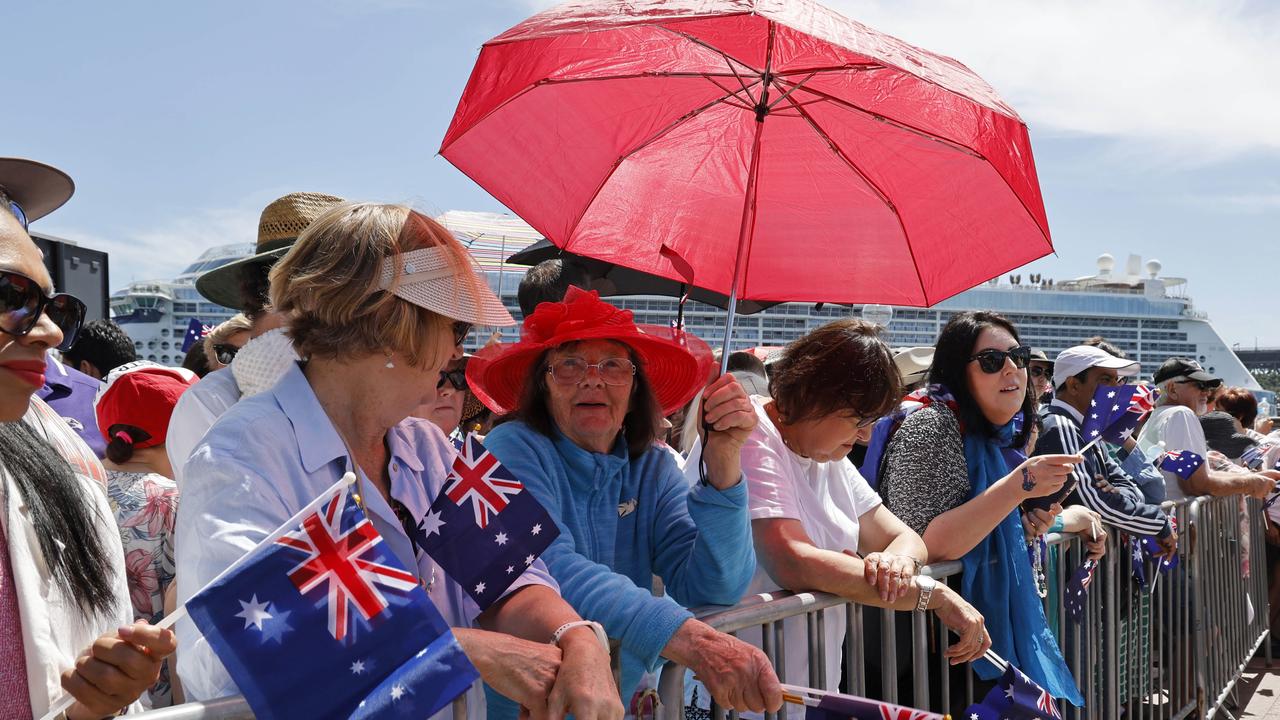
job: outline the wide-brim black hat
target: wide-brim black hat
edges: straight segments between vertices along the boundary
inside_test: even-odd
[[[8,196],[20,205],[30,223],[49,214],[67,202],[74,192],[75,186],[70,176],[58,169],[47,164],[20,158],[0,158],[0,185]]]

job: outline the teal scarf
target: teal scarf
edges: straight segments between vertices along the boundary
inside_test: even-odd
[[[1002,520],[987,537],[962,558],[963,569],[962,594],[984,617],[996,653],[1020,669],[1056,698],[1062,698],[1079,707],[1083,705],[1083,698],[1048,626],[1041,601],[1037,594],[1018,511],[1014,510]],[[1010,472],[1001,450],[1012,443],[1013,422],[1001,427],[995,439],[971,433],[964,434],[964,449],[973,498]],[[993,680],[1002,673],[989,662],[974,663],[975,670],[983,680]]]

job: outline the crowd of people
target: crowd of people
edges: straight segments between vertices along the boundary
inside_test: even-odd
[[[179,369],[136,360],[129,337],[107,319],[84,323],[85,305],[55,289],[26,227],[70,196],[46,165],[0,165],[0,518],[0,717],[38,718],[66,691],[77,700],[64,716],[73,720],[236,694],[237,686],[193,624],[179,621],[176,634],[154,626],[349,471],[356,474],[364,511],[394,554],[418,577],[485,682],[467,697],[470,716],[621,717],[664,658],[688,667],[720,706],[753,713],[778,709],[784,682],[808,685],[810,657],[804,625],[787,625],[784,678],[774,673],[758,633],[728,636],[697,620],[689,607],[737,604],[745,595],[779,590],[831,592],[866,606],[932,612],[954,635],[940,652],[957,668],[995,650],[1060,699],[1083,702],[1042,607],[1043,566],[1027,548],[1047,532],[1079,533],[1096,559],[1110,531],[1155,539],[1164,554],[1177,552],[1178,531],[1161,502],[1196,495],[1270,496],[1280,442],[1257,418],[1257,402],[1185,358],[1169,358],[1153,376],[1159,403],[1139,431],[1117,444],[1088,444],[1080,426],[1098,387],[1132,383],[1140,367],[1100,337],[1051,356],[1027,346],[1010,320],[991,312],[954,313],[931,348],[889,348],[875,324],[841,319],[809,332],[765,363],[747,353],[732,353],[725,375],[706,343],[673,327],[647,326],[587,289],[582,269],[556,259],[531,270],[520,287],[521,339],[464,353],[472,328],[515,324],[457,239],[436,221],[404,205],[353,202],[319,193],[291,193],[263,209],[256,253],[208,272],[196,282],[203,296],[243,313],[209,333]],[[414,529],[441,490],[457,452],[452,440],[474,432],[554,518],[561,534],[485,611],[415,541]],[[831,609],[825,619],[827,685],[839,687],[845,614]],[[1151,461],[1169,451],[1192,451],[1208,461],[1186,480],[1161,471]],[[959,584],[936,583],[920,568],[943,559],[962,561]],[[994,665],[973,663],[983,682],[996,679]]]

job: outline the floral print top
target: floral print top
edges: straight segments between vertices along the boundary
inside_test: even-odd
[[[164,593],[174,576],[174,530],[179,492],[174,481],[158,474],[107,470],[107,494],[114,511],[125,555],[126,576],[135,617],[154,624],[164,617]],[[149,691],[150,707],[164,707],[171,704],[169,669],[167,662],[159,680]]]

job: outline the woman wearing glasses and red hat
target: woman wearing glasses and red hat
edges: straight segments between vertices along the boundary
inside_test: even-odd
[[[543,303],[525,320],[521,342],[480,352],[466,367],[471,391],[497,413],[514,413],[514,420],[499,425],[485,438],[488,449],[516,473],[559,523],[561,534],[542,556],[566,599],[584,618],[601,622],[609,635],[622,641],[622,693],[629,698],[644,669],[653,670],[664,656],[693,669],[723,708],[776,711],[782,699],[778,680],[761,651],[695,620],[686,607],[707,604],[737,603],[756,569],[739,451],[757,422],[749,399],[731,374],[714,381],[704,392],[705,472],[692,485],[658,436],[661,418],[688,402],[705,384],[711,356],[702,340],[655,326],[637,326],[630,313],[600,300],[598,294],[571,287],[561,303]],[[655,597],[650,590],[654,574],[662,578],[667,595]],[[693,476],[701,463],[692,456],[688,464]]]
[[[29,718],[43,714],[67,691],[77,699],[64,715],[69,719],[100,718],[130,707],[158,677],[161,661],[175,649],[174,635],[143,623],[133,624],[119,535],[99,483],[72,469],[59,450],[49,445],[50,431],[21,421],[31,406],[40,404],[32,395],[43,385],[47,350],[71,345],[84,317],[84,305],[72,296],[51,294],[51,282],[38,249],[25,231],[25,213],[15,210],[16,200],[0,188],[0,544],[0,718]]]

